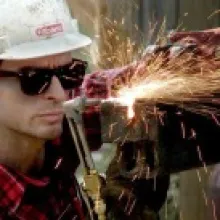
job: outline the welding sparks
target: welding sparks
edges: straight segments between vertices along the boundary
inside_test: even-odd
[[[200,147],[201,146],[197,146],[197,154],[198,152],[199,159],[202,164],[204,168],[205,173],[208,174],[208,171],[207,166],[203,158],[202,153]]]
[[[151,100],[156,98],[157,91],[164,90],[166,90],[169,86],[171,84],[177,84],[180,79],[174,79],[169,82],[169,81],[160,82],[158,81],[150,81],[147,83],[142,83],[138,85],[134,85],[133,87],[123,87],[118,93],[118,95],[120,102],[126,104],[128,107],[128,118],[133,118],[135,114],[133,109],[133,105],[134,105],[136,99],[140,99],[142,98],[147,100]],[[162,95],[161,97],[158,98],[162,98]]]
[[[150,106],[155,105],[158,103],[172,104],[193,112],[204,114],[209,116],[211,115],[216,124],[220,126],[220,124],[216,116],[220,115],[220,108],[211,107],[207,104],[218,104],[213,95],[220,92],[220,70],[209,70],[210,65],[207,61],[196,59],[188,53],[188,57],[176,57],[172,58],[172,61],[166,62],[163,57],[158,56],[157,58],[151,54],[152,58],[147,57],[139,62],[133,62],[143,50],[139,49],[144,45],[142,45],[137,49],[131,39],[125,34],[120,32],[120,27],[126,23],[124,17],[121,22],[112,22],[106,19],[109,28],[105,28],[104,33],[102,33],[102,44],[105,46],[100,57],[102,61],[100,68],[114,68],[132,64],[132,74],[129,73],[124,81],[124,75],[122,80],[117,80],[116,95],[118,101],[128,107],[127,117],[130,119],[135,116],[134,105],[135,101],[139,99],[144,99]],[[206,173],[207,173],[207,167],[203,159],[201,151],[199,146],[197,146],[198,157],[203,166]],[[186,129],[183,123],[181,123],[183,138],[186,138]],[[196,132],[191,128],[191,135],[190,139],[196,139]],[[199,182],[202,182],[201,176],[199,170],[197,170],[197,174]],[[117,162],[119,163],[122,157],[122,152],[120,152]],[[148,169],[146,173],[146,178],[150,177],[150,169]],[[129,208],[130,198],[125,209],[127,212]],[[203,194],[206,204],[207,204],[207,198],[205,192]],[[123,197],[124,193],[123,191],[119,197],[119,201]],[[216,210],[213,202],[213,212],[215,216]],[[192,59],[196,64],[192,66]],[[134,174],[133,180],[138,177]],[[182,213],[180,213],[180,218],[183,219]],[[160,124],[164,124],[162,119]],[[95,58],[100,56],[94,55]],[[148,130],[147,125],[146,123],[146,130]],[[163,65],[165,61],[167,65]]]
[[[163,61],[156,59],[150,64],[145,66],[140,72],[136,73],[126,82],[121,82],[118,80],[118,86],[117,97],[123,100],[131,99],[130,106],[135,103],[135,100],[142,99],[149,103],[149,105],[160,103],[169,104],[174,104],[190,111],[207,115],[218,115],[220,112],[218,107],[210,107],[209,104],[218,104],[218,100],[213,98],[215,94],[220,92],[220,70],[202,72],[201,68],[193,71],[189,63],[180,61],[181,59],[176,59],[176,63],[170,62],[165,68],[158,64]],[[200,65],[205,65],[202,60]]]
[[[136,99],[132,96],[128,95],[126,96],[125,96],[117,98],[111,97],[106,100],[107,101],[112,101],[116,103],[116,102],[127,107],[127,117],[128,119],[132,119],[135,115],[134,109],[133,108],[135,100]]]
[[[181,122],[181,127],[183,140],[184,139],[186,138],[186,134],[185,127],[183,122]]]
[[[120,24],[117,23],[118,27],[110,25],[111,32],[107,31],[104,32],[104,44],[106,45],[103,59],[106,55],[110,63],[103,63],[102,66],[113,68],[129,65],[127,74],[124,73],[120,76],[116,77],[113,82],[116,93],[116,97],[126,100],[130,100],[128,117],[135,117],[131,107],[137,99],[144,99],[151,104],[160,103],[180,105],[188,110],[205,114],[220,112],[216,108],[212,109],[206,105],[201,107],[201,103],[212,103],[217,101],[213,99],[213,94],[220,91],[219,85],[220,83],[220,71],[211,69],[212,65],[215,61],[213,60],[208,61],[201,58],[202,57],[195,58],[193,51],[182,55],[174,55],[168,58],[161,54],[157,55],[150,53],[141,57],[140,54],[143,54],[142,45],[135,49],[136,46],[129,37],[125,37],[124,33],[120,33]],[[139,61],[133,60],[139,56]]]
[[[204,199],[206,207],[207,205],[208,207],[208,200],[205,190],[203,188],[202,192]]]
[[[128,108],[128,118],[130,119],[134,117],[135,115],[133,107],[133,103],[129,105]]]
[[[197,169],[196,171],[199,182],[200,184],[202,181],[201,176],[199,170]]]
[[[213,215],[214,220],[218,220],[217,216],[216,205],[214,201],[212,199],[212,203]]]
[[[164,46],[167,42],[169,36],[165,36],[166,30],[165,20],[159,29],[159,33],[156,33],[158,22],[149,23],[149,36],[144,36],[135,24],[132,27],[138,36],[140,36],[145,44],[138,44],[132,39],[133,33],[130,37],[125,27],[124,8],[119,9],[122,16],[121,19],[113,20],[107,17],[102,17],[103,25],[100,25],[100,29],[95,33],[101,38],[99,49],[101,53],[97,50],[91,55],[94,64],[97,68],[106,69],[110,69],[128,65],[132,67],[127,76],[123,75],[123,80],[117,80],[117,97],[130,101],[128,104],[128,118],[134,118],[133,105],[137,99],[144,99],[151,104],[160,103],[180,105],[188,110],[204,114],[220,113],[217,108],[211,108],[207,105],[201,106],[201,102],[212,103],[213,94],[219,92],[220,76],[220,71],[212,71],[214,60],[207,61],[200,57],[195,57],[194,51],[179,55],[178,52],[165,58],[163,53],[156,56],[152,53],[144,54],[147,45],[152,41],[152,37],[156,35],[156,43]]]

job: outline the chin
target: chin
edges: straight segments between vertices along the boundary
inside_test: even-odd
[[[37,136],[40,138],[47,140],[51,140],[55,139],[61,135],[63,128],[62,130],[62,126],[52,126],[50,127],[49,127],[42,129],[39,131]]]

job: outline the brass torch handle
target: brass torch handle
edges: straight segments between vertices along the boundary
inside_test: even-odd
[[[84,187],[85,191],[92,200],[94,205],[94,210],[98,216],[98,220],[106,220],[105,214],[106,208],[105,202],[102,200],[100,190],[102,186],[102,182],[100,177],[96,169],[95,170],[95,165],[86,139],[82,115],[84,111],[86,106],[97,104],[100,104],[101,100],[99,99],[87,99],[84,97],[79,97],[64,103],[64,107],[67,118],[70,128],[73,139],[74,140],[79,158],[83,166],[85,174],[84,177]],[[90,204],[87,204],[89,211],[91,207]],[[93,217],[90,218],[93,219]]]
[[[93,201],[94,205],[94,210],[95,212],[98,216],[98,220],[104,220],[106,219],[105,215],[106,209],[106,205],[103,199],[101,198],[100,189],[102,185],[100,177],[97,171],[95,170],[90,170],[90,173],[85,175],[84,178],[84,185],[85,189],[90,197]]]
[[[105,215],[106,209],[106,205],[103,200],[99,198],[99,199],[95,201],[94,211],[95,211],[98,216],[98,220],[106,220],[106,213]]]

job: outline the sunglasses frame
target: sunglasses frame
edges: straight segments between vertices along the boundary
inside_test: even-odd
[[[30,95],[38,95],[46,91],[49,87],[50,86],[52,77],[55,76],[58,78],[64,90],[70,90],[75,88],[81,85],[86,72],[87,66],[88,66],[88,62],[77,59],[71,59],[73,60],[69,63],[62,66],[57,66],[59,67],[52,69],[48,68],[30,67],[32,66],[23,67],[16,72],[14,71],[0,70],[0,78],[3,77],[16,77],[20,80],[21,89],[25,94]],[[33,78],[37,74],[42,76],[41,81],[45,84],[44,86],[41,82],[41,88],[39,88],[39,91],[31,91],[32,87],[24,84],[29,84],[28,81],[31,82],[31,78]],[[36,87],[36,86],[32,81],[33,88]],[[63,83],[66,82],[65,84]]]

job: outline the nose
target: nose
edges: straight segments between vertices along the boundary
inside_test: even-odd
[[[51,83],[49,87],[45,93],[42,95],[47,99],[53,100],[57,102],[62,102],[67,100],[67,94],[63,88],[59,80],[56,76],[53,76],[51,80]]]

